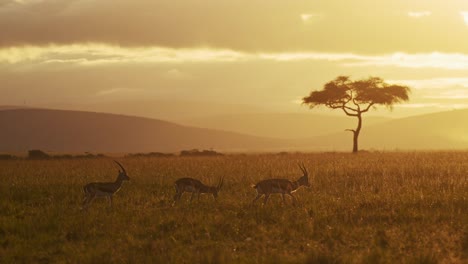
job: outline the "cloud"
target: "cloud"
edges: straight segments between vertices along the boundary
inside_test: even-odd
[[[138,89],[120,88],[111,88],[113,89],[102,90],[97,92],[96,95],[99,96],[106,96],[114,94],[134,92],[138,90]]]
[[[428,11],[410,11],[409,13],[408,11],[408,16],[414,18],[419,18],[426,17],[432,15],[432,12]]]
[[[127,47],[159,47],[182,48],[205,46],[247,52],[278,52],[307,51],[370,54],[392,53],[396,51],[404,51],[409,53],[438,51],[449,53],[468,53],[468,37],[465,24],[456,13],[468,6],[459,1],[457,4],[451,3],[437,11],[444,15],[431,15],[431,23],[409,23],[406,16],[391,15],[404,9],[415,10],[407,14],[412,17],[427,17],[429,11],[419,11],[418,5],[401,0],[396,0],[375,5],[375,1],[365,0],[354,1],[322,0],[313,1],[301,0],[282,1],[222,0],[151,0],[55,0],[51,1],[31,0],[18,0],[0,4],[0,46],[6,47],[30,45],[39,46],[52,44],[61,45],[70,45],[78,43],[99,43]],[[325,13],[326,17],[310,28],[303,25],[315,21]],[[435,9],[438,5],[430,3],[423,5],[428,10]],[[417,31],[417,38],[413,37]]]
[[[12,1],[18,4],[24,5],[31,4],[35,4],[43,2],[45,0],[16,0]]]
[[[398,52],[389,55],[379,56],[369,56],[365,59],[361,61],[349,63],[346,63],[346,66],[354,67],[365,66],[377,66],[386,67],[391,66],[405,68],[433,68],[444,69],[461,70],[468,69],[468,55],[460,53],[444,53],[438,52],[415,54],[410,54]]]
[[[350,53],[331,53],[309,52],[296,52],[294,53],[262,53],[256,54],[257,58],[266,60],[281,61],[285,62],[292,61],[302,61],[313,60],[334,61],[345,61],[350,60],[363,61],[372,60],[377,57],[363,55],[359,55]]]
[[[468,26],[468,11],[463,11],[459,13],[461,14],[466,25]]]
[[[76,64],[85,66],[132,63],[177,63],[200,62],[227,62],[238,61],[249,58],[246,54],[230,50],[211,49],[207,48],[177,49],[159,47],[131,48],[100,44],[74,44],[72,45],[26,46],[0,49],[0,63],[16,64],[21,63],[41,64],[48,63],[63,63]]]
[[[305,13],[304,13],[300,15],[300,20],[301,18],[302,22],[307,24],[308,23],[313,22],[311,21],[315,18],[319,18],[320,16],[319,14]]]
[[[401,107],[406,108],[425,108],[429,107],[436,108],[464,108],[468,106],[466,102],[468,98],[468,78],[459,77],[457,78],[431,78],[416,80],[388,80],[389,83],[395,83],[407,85],[412,88],[412,96],[418,102],[408,104]]]
[[[468,108],[468,104],[459,104],[441,103],[410,103],[406,104],[399,104],[394,106],[397,108],[412,108],[410,109],[419,108],[429,108],[448,109],[461,109]]]
[[[445,93],[437,95],[424,96],[424,98],[435,99],[449,99],[464,100],[468,99],[468,93],[465,91],[463,91],[463,94],[460,94],[460,92],[455,92]]]
[[[467,98],[468,100],[468,84],[467,86],[465,81],[465,85],[455,85],[457,86],[447,88],[443,90],[439,90],[435,92],[424,95],[423,98],[434,99],[458,100],[462,100],[466,101]]]
[[[438,90],[457,87],[463,87],[468,88],[468,78],[426,78],[428,79],[412,80],[388,80],[389,82],[394,83],[402,83],[414,88],[414,89],[425,90],[431,89],[434,90]],[[436,92],[440,94],[440,91]]]
[[[401,104],[395,105],[395,107],[402,108],[423,108],[434,107],[438,107],[441,105],[437,103],[403,103],[405,104]]]
[[[6,48],[0,49],[0,63],[7,63],[12,64],[29,61],[34,61],[38,60],[43,56],[45,52],[43,47],[34,47],[30,46],[32,47],[16,47]]]
[[[30,46],[7,48],[0,48],[0,64],[15,66],[20,65],[38,66],[45,65],[94,66],[120,64],[169,64],[192,63],[231,63],[253,61],[299,62],[304,61],[323,61],[332,62],[345,67],[388,67],[411,68],[417,69],[422,68],[457,70],[468,70],[468,54],[446,53],[437,52],[416,54],[409,54],[400,52],[380,55],[363,55],[351,53],[296,52],[267,53],[263,52],[258,53],[237,51],[228,49],[204,48],[185,48],[179,49],[160,47],[124,47],[101,44],[90,44]]]

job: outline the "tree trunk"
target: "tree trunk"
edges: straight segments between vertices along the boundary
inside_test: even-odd
[[[357,153],[358,151],[358,139],[362,126],[362,119],[361,112],[359,112],[357,117],[358,119],[358,125],[356,129],[356,130],[353,131],[353,153]]]

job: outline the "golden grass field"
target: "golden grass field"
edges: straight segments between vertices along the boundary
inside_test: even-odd
[[[468,152],[407,152],[403,153],[328,153],[272,155],[231,155],[216,157],[117,158],[126,168],[131,178],[114,197],[114,208],[109,208],[106,199],[96,200],[86,212],[80,211],[84,184],[94,181],[113,181],[117,174],[117,166],[109,159],[35,160],[18,160],[0,161],[0,263],[7,263],[448,263],[468,263]],[[254,206],[250,204],[256,193],[249,185],[266,178],[287,178],[293,180],[301,175],[297,162],[304,162],[310,173],[311,188],[301,188],[295,194],[300,204],[294,208],[289,197],[285,206],[279,195],[272,196],[265,208],[260,201]],[[175,180],[181,177],[194,177],[213,185],[217,183],[220,176],[225,176],[225,182],[216,203],[211,195],[202,195],[200,201],[188,202],[190,194],[185,194],[179,204],[171,207]]]

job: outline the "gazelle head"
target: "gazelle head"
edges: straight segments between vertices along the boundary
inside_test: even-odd
[[[303,163],[297,165],[299,165],[299,167],[303,173],[303,176],[299,178],[297,182],[302,186],[309,187],[310,187],[309,179],[309,175],[307,170]]]
[[[215,199],[217,199],[218,193],[222,186],[224,181],[224,177],[221,177],[217,186],[215,187],[209,187],[212,188],[211,191]]]
[[[124,181],[130,181],[130,179],[124,167],[118,162],[114,160],[115,164],[116,162],[118,166],[119,165],[122,170],[119,169],[118,179]]]

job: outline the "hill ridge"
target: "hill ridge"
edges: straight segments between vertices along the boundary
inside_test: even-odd
[[[213,148],[222,150],[229,149],[263,149],[283,145],[275,139],[264,138],[227,131],[192,127],[178,124],[168,121],[141,117],[93,112],[65,110],[37,109],[16,109],[0,111],[0,123],[7,124],[0,132],[0,151],[24,151],[34,148],[56,151],[71,151],[75,152],[84,151],[117,152],[166,151],[171,152],[195,148]]]

